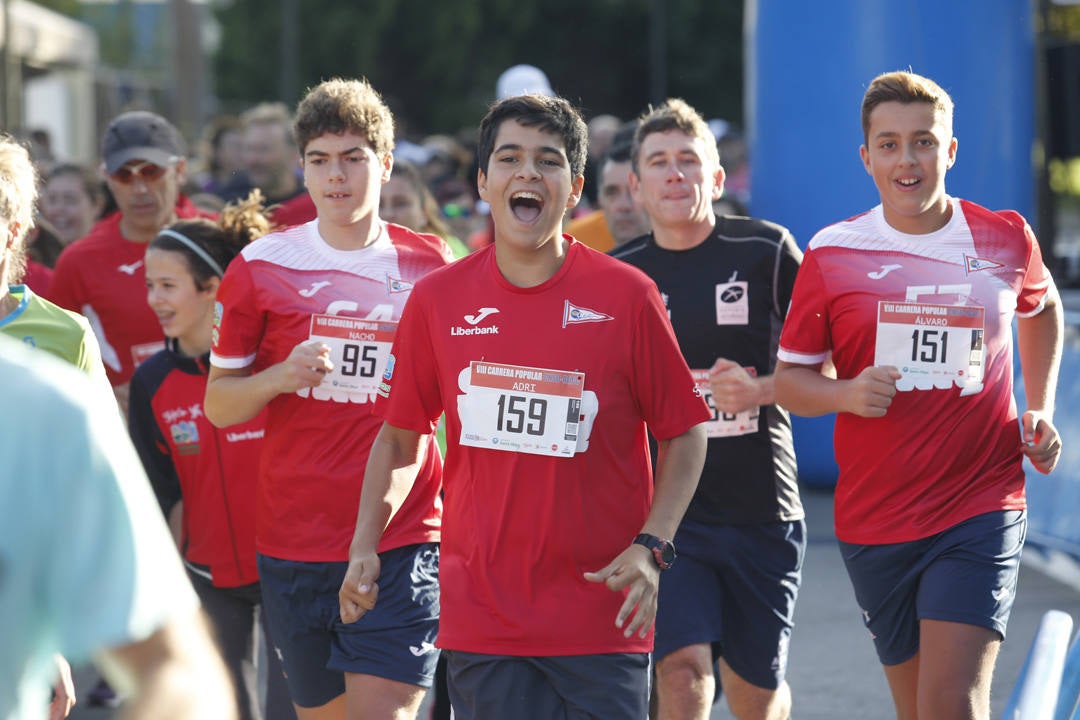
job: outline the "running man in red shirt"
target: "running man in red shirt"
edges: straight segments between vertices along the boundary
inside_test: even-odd
[[[420,276],[451,261],[450,250],[441,239],[382,222],[377,215],[380,191],[392,170],[393,117],[374,89],[364,81],[335,79],[316,86],[299,104],[294,122],[307,188],[319,211],[316,220],[262,237],[246,247],[226,271],[219,290],[205,412],[214,425],[229,426],[251,420],[265,407],[268,413],[258,489],[256,544],[263,599],[274,641],[282,656],[293,700],[301,720],[414,717],[437,662],[438,587],[441,457],[425,436],[418,454],[420,481],[377,547],[395,582],[385,584],[381,611],[346,625],[339,617],[337,594],[345,573],[367,455],[381,423],[370,411],[406,298]]]
[[[1062,450],[1052,419],[1063,332],[1062,304],[1030,227],[1015,211],[992,211],[945,194],[945,174],[957,158],[950,96],[933,81],[910,72],[891,72],[874,79],[862,100],[862,159],[880,194],[881,204],[867,212],[823,229],[812,239],[796,281],[779,348],[775,388],[777,403],[802,416],[836,412],[835,443],[839,471],[835,517],[836,531],[856,597],[884,668],[899,718],[988,718],[991,677],[1012,605],[1026,526],[1023,457],[1042,473],[1053,471]],[[1028,408],[1020,416],[1012,392],[1014,316]],[[835,375],[821,373],[830,353]]]
[[[102,140],[102,173],[119,209],[96,224],[90,234],[67,247],[57,261],[49,298],[61,307],[83,314],[95,332],[109,379],[126,418],[129,383],[135,367],[164,348],[164,339],[158,319],[145,303],[145,253],[148,244],[161,229],[177,220],[203,215],[180,190],[186,176],[185,144],[176,128],[163,117],[143,110],[120,114],[110,122]]]
[[[587,139],[585,123],[564,99],[526,94],[494,104],[481,123],[478,186],[494,217],[495,243],[423,279],[412,292],[381,387],[379,405],[386,419],[368,462],[348,574],[341,590],[341,614],[346,620],[380,611],[387,578],[387,564],[376,552],[384,526],[390,530],[425,479],[414,479],[426,436],[446,410],[447,452],[439,646],[447,653],[451,700],[457,718],[647,717],[649,665],[659,572],[675,560],[671,539],[695,489],[705,453],[704,421],[711,416],[681,355],[656,285],[639,271],[561,234],[562,216],[580,200]],[[653,489],[646,426],[661,442]]]

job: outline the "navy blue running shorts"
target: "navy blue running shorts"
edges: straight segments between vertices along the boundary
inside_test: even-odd
[[[516,720],[595,720],[599,718],[618,718],[622,720],[647,720],[650,690],[650,661],[647,653],[536,657],[476,654],[460,651],[444,650],[447,660],[449,693],[456,720],[490,720],[494,718],[512,718]]]
[[[719,656],[744,680],[759,687],[775,691],[784,680],[794,613],[805,552],[805,524],[804,520],[759,524],[718,526],[684,520],[674,539],[678,556],[671,569],[661,573],[653,658],[658,662],[675,650],[692,645],[711,644],[715,658]]]
[[[265,608],[274,640],[283,662],[294,704],[307,708],[322,706],[345,692],[344,672],[366,674],[425,687],[431,686],[439,653],[434,644],[437,636],[439,608],[438,585],[439,544],[431,543],[401,547],[380,554],[379,597],[375,608],[348,626],[340,620],[338,594],[348,563],[295,562],[261,555],[257,556]]]
[[[882,665],[898,665],[915,656],[919,648],[919,620],[928,619],[976,625],[995,631],[1003,640],[1017,585],[1019,562],[1026,533],[1027,519],[1025,511],[997,511],[976,516],[935,535],[911,542],[876,545],[839,543],[864,621],[873,638]]]

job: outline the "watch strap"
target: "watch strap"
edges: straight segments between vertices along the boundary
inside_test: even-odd
[[[651,551],[655,562],[662,571],[671,568],[671,561],[664,557],[664,551],[666,546],[674,556],[674,547],[669,541],[647,533],[641,533],[633,540],[634,544],[643,545]]]

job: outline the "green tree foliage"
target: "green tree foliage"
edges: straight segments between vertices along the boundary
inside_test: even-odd
[[[60,13],[72,17],[78,17],[80,11],[79,4],[79,0],[34,0],[37,4],[41,5]]]
[[[667,5],[671,10],[669,40],[671,72],[669,94],[683,97],[708,117],[722,117],[743,127],[743,2],[672,2]],[[695,38],[693,42],[681,42],[679,38]]]
[[[1046,9],[1044,30],[1050,38],[1076,41],[1080,40],[1080,5],[1066,5],[1048,4]]]
[[[534,64],[546,71],[555,89],[581,106],[587,116],[608,112],[628,119],[644,111],[649,101],[650,28],[655,0],[350,0],[294,0],[300,9],[296,22],[297,92],[331,76],[365,76],[385,96],[411,136],[475,126],[493,96],[496,79],[505,68],[518,63]],[[742,123],[742,0],[669,0],[661,4],[666,14],[667,94],[682,96],[708,117],[723,117]],[[216,16],[222,27],[222,42],[214,63],[217,93],[224,109],[236,111],[261,100],[280,99],[292,105],[299,97],[282,97],[281,0],[235,0],[217,5]]]
[[[99,46],[102,60],[104,64],[114,67],[128,67],[132,65],[134,27],[133,6],[129,0],[123,0],[114,7],[107,7],[97,8],[112,16],[108,22],[93,23],[98,29],[100,42]]]

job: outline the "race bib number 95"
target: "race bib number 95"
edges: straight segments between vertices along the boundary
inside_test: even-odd
[[[460,444],[474,447],[561,457],[572,457],[577,450],[582,418],[582,403],[585,377],[583,373],[473,361],[467,370],[467,382],[463,384],[464,395],[459,396],[458,408],[462,426]]]
[[[336,400],[343,400],[346,395],[353,401],[365,401],[367,397],[375,394],[387,363],[397,325],[394,321],[370,320],[334,315],[316,314],[311,317],[309,340],[322,342],[330,347],[330,358],[334,366],[332,371],[327,373],[320,385],[312,390],[316,398],[327,395]]]

